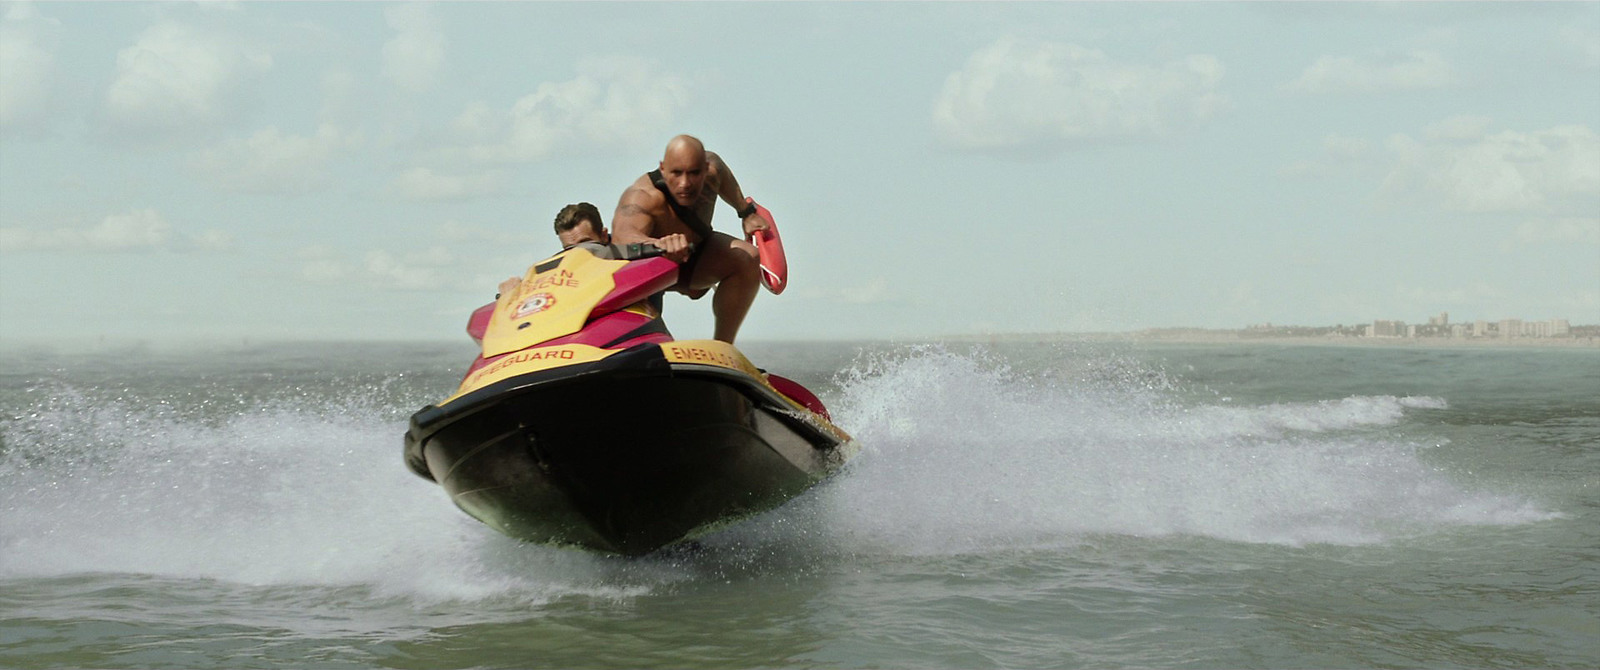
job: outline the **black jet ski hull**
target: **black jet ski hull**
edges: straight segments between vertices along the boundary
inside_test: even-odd
[[[720,368],[667,362],[656,345],[644,345],[595,362],[511,378],[415,415],[406,440],[407,463],[419,474],[439,482],[460,509],[507,535],[532,542],[567,545],[630,555],[644,554],[736,519],[779,506],[843,465],[846,441],[746,374]]]

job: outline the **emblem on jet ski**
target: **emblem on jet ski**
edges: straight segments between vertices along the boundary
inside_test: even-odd
[[[555,297],[551,294],[546,292],[533,295],[522,302],[514,313],[514,318],[521,318],[541,312],[553,306],[556,302]]]

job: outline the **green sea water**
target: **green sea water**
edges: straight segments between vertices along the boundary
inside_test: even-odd
[[[79,353],[16,347],[0,352],[0,667],[331,668],[662,667],[982,668],[1163,667],[1590,667],[1600,663],[1600,351],[1060,342],[984,344],[750,343],[743,348],[758,364],[811,386],[863,447],[842,474],[781,508],[706,538],[697,546],[631,560],[515,543],[457,511],[437,486],[409,474],[401,460],[401,437],[409,413],[450,393],[472,355],[463,344],[271,345],[195,353],[135,348]]]

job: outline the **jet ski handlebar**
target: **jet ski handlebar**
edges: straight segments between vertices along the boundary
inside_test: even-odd
[[[619,245],[622,260],[637,260],[662,256],[666,253],[660,248],[648,243],[641,242],[623,245]],[[686,249],[689,254],[694,254],[696,245],[690,243]]]

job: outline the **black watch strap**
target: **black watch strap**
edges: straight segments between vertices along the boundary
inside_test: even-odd
[[[739,210],[737,213],[741,220],[757,212],[758,211],[756,203],[752,200],[748,200],[745,208]]]

